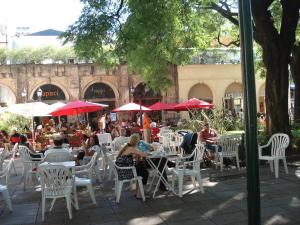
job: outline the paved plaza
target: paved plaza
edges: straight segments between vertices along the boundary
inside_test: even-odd
[[[13,205],[13,212],[10,213],[5,206],[2,196],[0,198],[0,225],[44,224],[63,225],[71,224],[94,225],[98,224],[105,225],[192,225],[196,224],[207,225],[242,225],[247,224],[247,210],[245,169],[237,173],[235,169],[227,169],[223,174],[212,168],[202,170],[205,190],[204,195],[198,190],[192,191],[180,198],[171,194],[159,193],[155,199],[149,198],[144,202],[135,198],[130,190],[124,191],[121,196],[120,204],[116,204],[112,191],[113,182],[107,181],[100,185],[94,184],[97,202],[97,206],[93,205],[87,192],[83,189],[78,190],[79,207],[79,211],[73,210],[73,219],[69,220],[65,200],[58,200],[55,205],[54,210],[46,213],[45,222],[41,222],[41,194],[36,179],[33,183],[24,193],[23,188],[23,182],[21,176],[12,175],[10,182],[10,189]],[[282,169],[279,175],[279,179],[275,179],[267,166],[260,166],[261,190],[262,225],[279,224],[300,225],[300,166],[289,167],[289,174],[285,175]],[[192,188],[191,182],[186,180],[185,192]],[[17,159],[17,171],[21,170],[19,159]]]

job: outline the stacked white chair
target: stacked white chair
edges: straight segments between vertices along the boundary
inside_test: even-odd
[[[204,190],[201,177],[200,168],[200,164],[203,159],[203,154],[205,150],[205,146],[202,144],[196,144],[196,146],[192,154],[186,157],[183,157],[178,160],[177,163],[176,167],[172,170],[173,175],[172,178],[172,185],[174,190],[176,176],[178,179],[178,189],[179,189],[178,193],[179,197],[182,197],[183,193],[183,180],[184,176],[190,176],[192,180],[195,189],[196,187],[195,178],[196,178],[200,188],[201,192],[204,193]]]
[[[36,174],[36,169],[40,163],[42,159],[43,154],[39,153],[37,153],[35,154],[40,156],[40,158],[32,158],[30,155],[30,151],[28,148],[28,147],[21,145],[18,146],[18,151],[20,155],[21,160],[23,164],[23,173],[22,173],[24,177],[24,191],[26,188],[26,184],[30,178],[30,181],[32,181],[32,174]]]
[[[2,182],[0,182],[0,191],[3,195],[5,201],[10,211],[12,211],[13,210],[8,188],[9,175],[10,171],[13,161],[13,159],[10,159],[9,161],[3,169],[4,170],[0,170],[0,181],[5,180],[2,184]]]
[[[44,165],[39,167],[37,174],[40,180],[42,193],[42,221],[46,220],[45,219],[46,199],[52,199],[51,208],[50,206],[50,211],[52,211],[56,198],[66,198],[68,212],[69,214],[69,218],[72,219],[72,193],[74,194],[75,202],[75,206],[78,210],[78,205],[75,185],[74,184],[74,179],[70,169],[63,166],[53,165]]]
[[[271,172],[273,172],[273,164],[274,162],[275,170],[275,177],[278,178],[279,170],[279,160],[283,161],[286,174],[288,174],[287,161],[286,163],[285,151],[288,146],[289,146],[290,140],[289,136],[287,134],[281,133],[276,133],[278,134],[273,134],[266,145],[259,146],[259,160],[264,160],[269,162],[270,166]],[[270,155],[263,155],[262,153],[262,149],[269,147],[271,151]]]
[[[82,186],[86,187],[90,194],[91,199],[94,204],[97,204],[96,201],[94,192],[92,184],[94,168],[96,163],[97,157],[97,153],[95,152],[92,157],[88,164],[81,166],[79,166],[75,167],[75,176],[76,174],[75,181],[75,186],[77,187]],[[82,177],[78,177],[78,175],[87,175],[87,178]]]
[[[222,136],[218,139],[217,143],[216,156],[216,160],[220,162],[220,167],[221,173],[223,170],[223,164],[224,158],[235,158],[236,160],[237,169],[240,170],[239,161],[239,153],[238,149],[241,142],[241,136],[231,135],[227,135],[229,136]],[[221,151],[218,151],[219,147],[221,147]],[[218,163],[217,162],[216,165],[216,169],[218,165]]]
[[[137,180],[139,188],[143,201],[145,201],[145,197],[144,190],[142,182],[142,177],[138,176],[137,175],[136,169],[134,166],[130,167],[121,167],[117,166],[113,160],[111,158],[113,157],[108,157],[108,162],[110,167],[114,169],[113,170],[115,177],[115,188],[116,202],[119,203],[120,201],[121,194],[123,185],[125,183],[131,183]],[[124,180],[120,180],[117,171],[118,169],[123,170],[131,170],[133,174],[133,178],[131,179]]]

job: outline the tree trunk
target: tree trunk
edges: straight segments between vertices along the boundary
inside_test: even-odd
[[[273,17],[268,9],[272,1],[260,1],[252,0],[252,9],[254,24],[254,38],[261,46],[263,50],[263,61],[266,67],[266,84],[265,88],[266,104],[269,114],[269,125],[268,133],[276,133],[280,132],[284,133],[291,134],[290,129],[288,109],[288,98],[289,76],[288,67],[290,60],[291,49],[295,41],[295,33],[299,17],[299,8],[300,6],[299,1],[293,0],[281,0],[282,12],[282,17],[280,31],[279,33],[276,27],[275,28]]]
[[[296,45],[294,45],[292,52],[292,59],[290,64],[291,72],[295,86],[294,99],[294,121],[295,123],[299,123],[300,121],[300,44]]]

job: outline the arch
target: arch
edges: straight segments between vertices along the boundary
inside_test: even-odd
[[[243,107],[243,88],[242,84],[238,82],[234,82],[227,86],[227,87],[224,94],[224,102],[223,102],[225,109],[230,110],[228,111],[234,114],[235,113],[239,113]]]
[[[102,82],[96,81],[92,81],[87,84],[86,85],[83,89],[83,92],[81,93],[85,93],[83,95],[84,100],[86,98],[84,97],[86,92],[88,89],[88,88],[97,83],[102,83],[108,86],[110,87],[108,88],[111,88],[114,94],[115,98],[115,99],[119,99],[119,93],[117,89],[112,83],[105,81],[100,81]]]
[[[108,110],[115,108],[116,104],[116,96],[115,92],[112,87],[112,86],[106,83],[101,81],[102,82],[95,82],[91,83],[85,88],[84,95],[84,99],[89,101],[101,103],[108,104],[109,106]]]
[[[51,83],[44,83],[37,85],[33,90],[30,96],[30,99],[37,100],[37,92],[39,88],[41,88],[43,92],[41,99],[41,100],[46,102],[60,101],[64,101],[69,100],[69,94],[66,89],[62,86],[56,83],[55,84]]]
[[[9,87],[5,85],[1,84],[0,85],[0,105],[3,106],[8,106],[16,103],[16,95],[13,90]]]
[[[226,88],[224,96],[226,97],[224,98],[231,98],[242,97],[243,95],[243,87],[241,83],[235,82],[233,83],[232,83]]]
[[[213,101],[213,94],[209,86],[205,84],[200,83],[191,87],[190,91],[189,89],[188,97],[189,99],[192,98],[196,98],[212,103]]]
[[[140,104],[148,106],[153,104],[157,102],[162,100],[162,97],[160,93],[156,93],[151,89],[147,87],[145,83],[141,82],[134,88],[133,96],[134,102],[140,103]]]

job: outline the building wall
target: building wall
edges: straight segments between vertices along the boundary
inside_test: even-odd
[[[198,64],[196,65],[192,65],[178,66],[178,72],[179,94],[179,101],[183,101],[188,99],[190,90],[196,85],[199,84],[205,85],[211,90],[213,97],[213,103],[216,107],[220,109],[222,108],[226,90],[231,84],[242,84],[241,64]],[[259,96],[263,97],[262,96],[262,92],[264,95],[264,91],[261,90],[264,84],[264,80],[260,79],[256,79],[256,86],[257,106],[259,110]]]
[[[32,101],[35,92],[41,85],[50,84],[58,86],[64,93],[67,101],[74,99],[83,99],[85,92],[90,85],[99,82],[108,85],[113,91],[115,95],[115,103],[116,107],[120,106],[130,101],[130,87],[135,87],[142,82],[140,76],[130,74],[127,69],[127,65],[122,65],[112,71],[108,71],[94,64],[44,64],[40,65],[34,64],[28,64],[24,65],[4,65],[0,66],[0,86],[9,89],[14,97],[16,103],[23,102],[22,93],[25,87],[27,91],[27,101]],[[175,85],[167,90],[167,94],[163,97],[163,101],[170,102],[174,102],[175,96],[178,90],[175,90]]]

